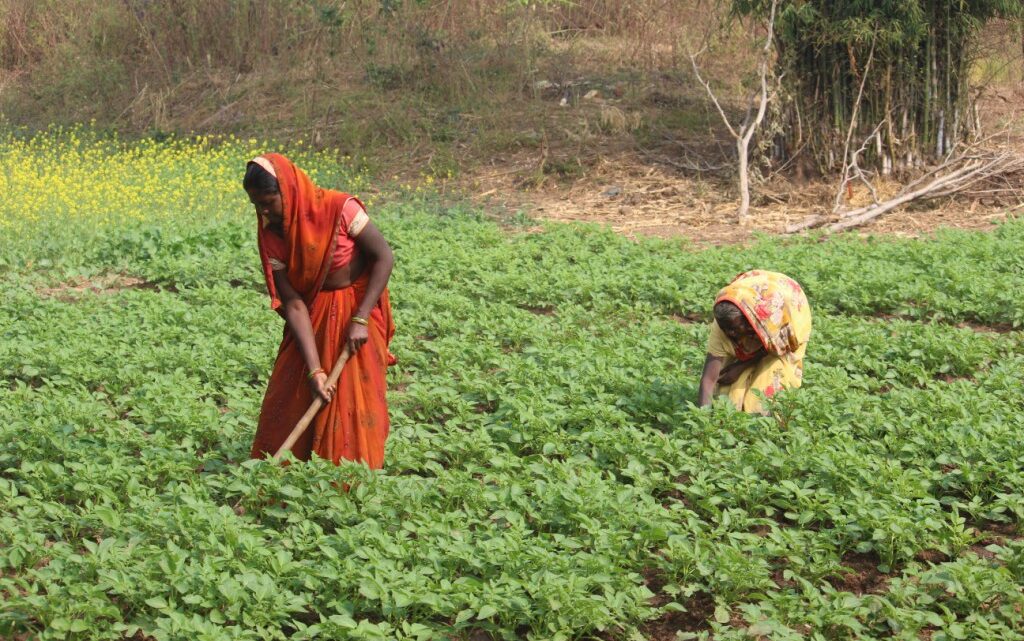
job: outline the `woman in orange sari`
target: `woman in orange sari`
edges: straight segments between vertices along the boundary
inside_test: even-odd
[[[385,443],[389,432],[385,368],[395,360],[387,348],[395,330],[386,286],[394,263],[390,246],[368,217],[360,201],[345,193],[318,188],[302,170],[280,154],[263,154],[248,163],[243,185],[256,210],[259,252],[272,306],[287,322],[263,403],[251,454],[255,458],[275,453],[317,395],[327,403],[291,450],[298,460],[308,460],[313,454],[337,463],[342,459],[362,462],[374,470],[383,467]],[[327,386],[327,373],[348,345],[351,355],[336,386]]]

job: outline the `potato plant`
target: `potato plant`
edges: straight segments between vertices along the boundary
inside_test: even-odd
[[[103,190],[103,198],[65,189],[1,199],[0,436],[0,637],[23,639],[666,639],[1009,639],[1024,635],[1024,541],[1023,360],[1021,346],[1024,223],[1007,223],[987,233],[945,232],[921,241],[860,238],[763,239],[750,248],[695,249],[678,240],[630,240],[593,227],[550,225],[535,234],[421,192],[395,191],[370,211],[397,251],[392,291],[398,327],[390,392],[393,432],[383,473],[319,462],[285,467],[246,459],[266,380],[282,329],[261,288],[251,214],[238,184],[247,146],[237,142],[116,143],[51,135],[33,140],[10,138],[0,146],[2,160],[42,182],[82,156],[123,169],[79,188]],[[785,271],[804,284],[816,313],[804,388],[777,396],[766,418],[693,406],[713,294],[736,272],[755,266]],[[323,153],[299,152],[315,174],[333,184],[358,179]],[[150,203],[136,191],[158,188],[181,199]],[[148,174],[129,173],[133,157]]]

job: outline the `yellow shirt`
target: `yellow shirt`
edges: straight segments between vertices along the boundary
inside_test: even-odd
[[[735,350],[732,342],[720,327],[715,319],[711,321],[710,330],[707,348],[707,353],[713,356],[728,359],[735,359]]]

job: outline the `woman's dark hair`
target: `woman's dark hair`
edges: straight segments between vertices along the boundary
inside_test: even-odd
[[[243,186],[246,191],[254,191],[258,193],[280,193],[280,186],[276,178],[258,164],[250,161],[247,165],[246,171],[243,180]]]
[[[720,326],[737,327],[741,327],[748,322],[739,307],[728,301],[720,301],[714,305],[713,312],[716,320]]]

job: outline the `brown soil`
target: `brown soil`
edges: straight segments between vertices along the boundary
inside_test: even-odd
[[[1003,334],[1015,331],[1020,328],[1015,328],[1009,324],[985,325],[976,323],[962,322],[955,326],[962,329],[969,329],[977,333],[994,333]]]
[[[45,287],[37,289],[39,296],[45,298],[53,298],[66,302],[74,302],[86,294],[105,295],[112,295],[128,289],[158,289],[158,286],[143,279],[126,274],[116,273],[109,273],[96,276],[92,278],[78,277],[51,287]]]
[[[881,563],[879,557],[873,553],[849,553],[843,557],[843,565],[847,571],[841,576],[832,578],[829,582],[838,590],[850,592],[857,595],[872,594],[879,594],[886,591],[890,576],[879,571],[877,566]]]
[[[949,556],[946,554],[938,550],[922,550],[915,555],[915,559],[921,562],[933,564],[937,564],[945,562],[949,560]]]
[[[707,622],[713,617],[715,606],[713,598],[708,593],[698,593],[685,601],[682,605],[686,608],[687,612],[668,612],[646,623],[642,628],[644,636],[651,641],[675,641],[678,632],[694,632],[711,629]]]
[[[789,589],[797,588],[797,583],[791,579],[788,579],[784,577],[785,567],[779,567],[774,570],[772,577],[773,581],[779,588],[784,590]]]
[[[748,225],[741,225],[734,221],[737,203],[730,184],[688,176],[673,168],[650,161],[634,150],[606,150],[581,177],[568,181],[549,181],[537,189],[524,187],[520,179],[536,165],[536,157],[523,155],[505,160],[505,165],[499,172],[470,173],[459,187],[488,208],[507,214],[522,211],[536,220],[601,224],[628,236],[681,237],[703,246],[748,243],[757,233],[782,234],[786,227],[824,209],[830,201],[830,185],[823,183],[796,185],[781,179],[757,189]],[[887,234],[899,237],[920,237],[944,228],[986,230],[1023,213],[1024,209],[980,201],[937,202],[928,207],[893,212],[860,229],[862,233]]]
[[[1014,524],[1000,524],[988,523],[980,532],[980,538],[972,545],[967,550],[982,559],[989,560],[996,558],[996,553],[987,549],[990,545],[1003,546],[1010,542],[1024,539],[1024,535],[1020,533],[1018,526]]]
[[[969,550],[981,559],[989,560],[996,557],[996,553],[986,549],[989,544],[976,544],[969,547]]]
[[[642,628],[644,636],[651,641],[675,641],[677,632],[693,632],[710,629],[708,622],[714,616],[715,604],[713,597],[705,592],[698,592],[681,603],[687,612],[665,612],[660,616],[647,622]],[[651,600],[652,607],[661,607],[674,599],[668,595],[663,593],[662,590],[667,581],[657,568],[645,568],[642,572],[647,587],[654,595]]]
[[[524,306],[519,307],[531,313],[537,315],[550,316],[555,314],[556,312],[555,308],[550,306]]]
[[[996,523],[988,522],[978,528],[984,537],[979,543],[987,544],[994,543],[1001,543],[1007,540],[1024,540],[1024,534],[1019,524],[1011,523]]]

